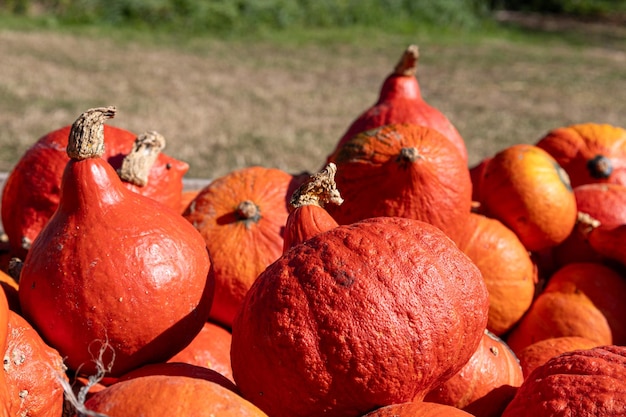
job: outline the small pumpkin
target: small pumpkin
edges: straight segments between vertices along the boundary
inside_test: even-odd
[[[470,359],[459,372],[427,394],[424,400],[453,406],[464,410],[476,417],[499,417],[514,395],[516,390],[523,383],[523,375],[518,359],[503,340],[486,330],[478,347]]]
[[[422,399],[427,392],[459,370],[469,359],[480,342],[487,320],[488,294],[479,270],[440,229],[421,221],[397,217],[377,217],[333,228],[291,248],[261,273],[246,295],[232,328],[231,362],[235,381],[243,396],[272,416],[357,416],[383,405]]]
[[[569,352],[552,358],[534,370],[526,379],[503,413],[501,417],[550,417],[559,415],[582,416],[626,416],[626,346],[598,346],[592,349]]]
[[[550,359],[563,353],[579,350],[590,349],[600,345],[596,342],[583,337],[575,336],[564,336],[541,340],[530,345],[523,349],[518,353],[518,357],[523,373],[524,378],[528,377],[534,369],[544,364]]]
[[[115,115],[115,107],[90,109],[83,113],[72,126],[67,151],[70,159],[64,172],[58,209],[34,241],[21,269],[19,299],[23,314],[47,342],[65,358],[70,369],[92,374],[97,370],[93,355],[101,344],[115,357],[104,358],[105,362],[113,361],[109,374],[116,376],[148,362],[164,361],[185,347],[201,329],[208,316],[213,294],[213,280],[210,259],[202,235],[176,211],[155,200],[131,191],[124,185],[111,165],[100,157],[104,146],[103,122]]]
[[[232,171],[214,180],[201,190],[182,215],[200,232],[211,255],[215,277],[215,296],[210,315],[211,319],[229,328],[245,294],[256,278],[268,265],[279,257],[283,250],[283,232],[288,214],[287,201],[298,184],[296,177],[280,169],[253,166]]]
[[[472,417],[472,415],[458,408],[446,405],[429,402],[423,402],[408,402],[390,405],[378,408],[362,416],[363,417]]]
[[[367,109],[352,122],[337,144],[335,151],[341,147],[355,135],[371,129],[390,124],[406,123],[427,126],[433,128],[447,138],[459,152],[463,161],[467,163],[468,156],[465,142],[455,127],[445,115],[438,109],[430,105],[423,99],[416,74],[419,55],[419,49],[417,45],[409,45],[403,53],[393,72],[387,76],[382,85],[377,102]]]
[[[613,183],[626,185],[626,137],[626,129],[608,124],[592,123],[582,123],[553,129],[541,138],[535,145],[549,153],[568,174],[573,187],[591,183]]]
[[[573,229],[577,219],[576,201],[567,174],[547,152],[535,146],[526,144],[517,144],[505,148],[490,159],[485,168],[481,183],[481,212],[490,217],[498,219],[516,233],[528,251],[538,251],[558,245],[567,238]]]
[[[435,225],[456,241],[463,234],[471,209],[471,181],[468,166],[448,140],[433,128],[408,124],[391,124],[358,134],[341,146],[329,159],[338,166],[335,182],[344,200],[343,204],[327,206],[327,210],[339,224],[349,224],[369,217],[386,216],[399,216],[423,221]]]

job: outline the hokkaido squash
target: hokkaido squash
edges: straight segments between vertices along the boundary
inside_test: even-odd
[[[417,45],[410,45],[404,52],[392,73],[387,76],[382,85],[377,102],[367,109],[352,122],[337,144],[335,151],[357,134],[375,128],[390,124],[406,123],[427,126],[433,128],[447,138],[456,148],[459,152],[463,161],[467,163],[468,156],[465,142],[455,127],[445,115],[438,109],[430,105],[423,99],[417,77],[416,77],[419,52]]]
[[[440,229],[421,221],[397,217],[377,217],[333,228],[292,247],[261,273],[247,294],[232,328],[231,361],[235,381],[243,396],[273,417],[328,416],[356,417],[380,406],[421,399],[433,388],[457,372],[469,359],[479,344],[487,321],[488,295],[479,270]]]
[[[2,192],[1,213],[2,222],[9,241],[12,255],[23,259],[32,242],[50,218],[59,205],[61,184],[64,169],[69,159],[66,152],[71,126],[66,126],[45,134],[25,152],[8,175]],[[183,177],[189,168],[188,164],[160,152],[150,167],[147,183],[141,186],[127,181],[122,182],[128,189],[154,199],[172,208],[179,208],[183,184]],[[139,136],[125,129],[106,125],[104,129],[106,144],[102,158],[108,162],[114,169],[120,168],[126,156],[133,150],[137,139],[141,140],[142,136],[152,136],[154,132]]]
[[[256,278],[268,265],[279,257],[283,249],[283,232],[288,214],[288,200],[297,185],[296,177],[279,169],[254,166],[232,171],[214,180],[201,190],[185,211],[183,215],[201,234],[211,255],[215,277],[215,296],[210,315],[211,319],[229,328],[245,294]]]
[[[608,124],[590,123],[582,123],[553,129],[541,138],[535,145],[549,153],[568,174],[573,187],[591,183],[613,183],[626,185],[626,129]]]
[[[624,244],[626,237],[626,224],[623,224],[615,226],[608,226],[600,225],[594,228],[588,233],[587,237],[589,244],[594,251],[604,258],[617,262],[621,267],[626,266],[626,247]]]
[[[365,417],[472,417],[472,415],[460,409],[451,406],[429,402],[423,402],[409,402],[384,406],[362,416]]]
[[[487,162],[481,183],[481,212],[490,217],[498,219],[516,233],[523,244],[530,251],[538,251],[558,245],[567,238],[573,229],[577,219],[576,201],[566,173],[547,152],[533,145],[517,144],[508,147],[499,152]]]
[[[582,416],[613,417],[626,415],[626,346],[600,346],[586,350],[577,350],[556,356],[534,370],[526,379],[503,413],[502,417],[527,417]]]
[[[7,299],[3,291],[0,291],[0,353],[4,360],[7,345],[8,331],[8,324],[10,311]],[[8,417],[11,415],[9,411],[10,398],[9,393],[9,388],[5,372],[0,372],[0,416],[4,417]]]
[[[105,363],[113,362],[109,373],[115,377],[145,363],[166,360],[187,345],[200,330],[207,319],[212,300],[214,284],[210,259],[202,235],[176,211],[155,200],[129,190],[122,182],[110,164],[100,157],[104,147],[103,122],[115,115],[115,107],[91,109],[82,114],[72,126],[67,149],[69,158],[61,184],[61,198],[58,209],[34,241],[21,270],[19,298],[23,314],[47,342],[64,357],[69,368],[90,375],[96,371],[94,355],[102,345],[110,355],[104,359]]]
[[[341,205],[330,205],[326,208],[339,224],[349,224],[369,217],[386,216],[399,216],[423,221],[435,225],[445,232],[455,242],[463,233],[471,211],[472,202],[471,197],[472,189],[468,166],[447,139],[434,129],[424,126],[405,124],[392,124],[361,133],[344,143],[329,159],[338,166],[335,181],[344,201]]]

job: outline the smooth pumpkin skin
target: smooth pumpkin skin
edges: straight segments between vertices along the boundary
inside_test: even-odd
[[[2,193],[1,214],[3,225],[10,242],[12,251],[23,260],[27,252],[20,247],[23,236],[32,242],[55,211],[59,203],[62,175],[69,158],[65,151],[71,126],[65,126],[43,136],[34,143],[19,160],[7,177]],[[188,164],[164,154],[160,153],[150,172],[148,184],[142,188],[124,181],[125,186],[131,190],[154,199],[176,210],[181,205],[182,180],[189,168]],[[104,131],[106,143],[104,158],[116,169],[120,167],[124,156],[130,152],[137,135],[127,130],[105,124]]]
[[[382,407],[364,415],[361,417],[471,417],[472,415],[460,409],[451,406],[429,402],[406,402]]]
[[[605,226],[601,225],[598,227],[593,229],[587,236],[588,241],[592,249],[605,258],[611,260],[616,261],[624,267],[626,264],[626,246],[623,244],[626,239],[626,224],[622,224],[617,226]]]
[[[234,317],[246,293],[256,278],[267,266],[281,255],[283,250],[283,231],[288,214],[287,202],[296,185],[296,177],[279,169],[254,166],[233,171],[213,181],[201,190],[182,215],[202,234],[212,258],[215,276],[215,295],[210,318],[230,328]],[[256,211],[251,218],[247,218],[237,210],[239,205],[245,202],[252,202]]]
[[[335,219],[329,214],[327,210],[322,207],[315,205],[304,205],[293,209],[290,213],[285,224],[285,235],[283,251],[286,251],[291,248],[318,234],[339,226]]]
[[[18,290],[19,292],[19,285],[16,280],[5,272],[0,269],[0,291],[3,292],[6,297],[9,304],[9,309],[10,309],[19,313],[20,312]]]
[[[553,156],[559,164],[568,174],[573,187],[591,183],[613,183],[626,185],[626,129],[608,124],[590,123],[582,123],[554,129],[549,132],[535,144]],[[608,159],[611,169],[607,176],[593,175],[594,170],[590,170],[589,166],[597,156],[602,156]]]
[[[535,146],[526,144],[517,144],[508,147],[499,152],[490,159],[485,168],[481,183],[481,212],[490,217],[496,218],[516,233],[528,251],[538,251],[555,246],[565,240],[573,229],[577,219],[576,201],[566,173],[547,152]]]
[[[524,378],[528,377],[534,369],[544,364],[550,359],[563,353],[579,350],[590,349],[600,345],[596,342],[583,337],[575,336],[563,336],[542,340],[532,344],[521,350],[518,355]]]
[[[150,375],[130,379],[116,383],[92,395],[84,404],[87,409],[114,417],[141,416],[158,416],[231,417],[267,417],[266,414],[234,392],[216,383],[203,379],[184,376],[160,375]]]
[[[231,361],[235,381],[244,396],[271,416],[358,416],[379,406],[420,399],[433,387],[458,371],[471,356],[478,345],[487,321],[488,294],[478,268],[436,227],[416,220],[394,217],[378,217],[332,229],[291,248],[259,276],[248,293],[233,326]]]
[[[380,216],[400,216],[428,222],[442,229],[455,242],[463,234],[472,206],[471,196],[472,188],[468,167],[454,146],[440,133],[430,127],[406,124],[391,124],[358,134],[343,145],[329,159],[337,165],[335,181],[344,201],[340,206],[330,206],[326,208],[339,224],[349,224],[366,218]]]
[[[9,399],[11,414],[17,416],[26,415],[44,417],[59,417],[63,412],[64,391],[59,379],[68,379],[65,374],[66,368],[58,351],[46,343],[32,326],[23,317],[10,310],[9,315],[9,325],[8,344],[5,356],[6,360],[4,368],[9,388]]]
[[[10,314],[9,305],[6,297],[4,291],[0,291],[0,353],[4,359],[7,345],[9,315]],[[0,372],[0,416],[5,417],[9,417],[9,388],[6,377],[5,372]]]
[[[67,358],[68,368],[75,370],[81,365],[81,371],[89,375],[96,371],[92,356],[106,339],[116,354],[111,374],[115,376],[148,362],[166,360],[187,345],[200,330],[207,319],[213,296],[213,282],[211,262],[201,235],[177,212],[154,200],[129,190],[124,186],[111,165],[101,158],[90,158],[80,161],[72,160],[67,164],[62,183],[62,197],[58,209],[34,242],[25,260],[21,274],[19,295],[22,312],[47,342]],[[68,320],[67,317],[80,317],[80,320]]]
[[[411,45],[404,52],[394,71],[386,77],[381,87],[377,102],[367,109],[354,120],[338,142],[335,151],[357,134],[371,129],[390,124],[401,123],[407,123],[427,126],[433,128],[450,140],[459,151],[463,159],[467,164],[468,155],[465,143],[457,129],[441,111],[424,101],[416,74],[417,70],[418,52],[417,46]]]
[[[626,347],[612,345],[565,353],[549,360],[543,365],[535,369],[526,379],[501,417],[527,417],[577,416],[612,417],[626,415]]]
[[[537,281],[537,268],[530,255],[515,233],[499,221],[476,213],[471,213],[467,228],[467,233],[458,241],[458,246],[479,268],[488,290],[490,303],[487,329],[499,336],[510,330],[521,318],[529,308],[533,300]]]

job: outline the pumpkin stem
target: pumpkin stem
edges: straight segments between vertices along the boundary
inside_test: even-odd
[[[598,179],[604,179],[609,178],[613,170],[613,167],[610,159],[605,156],[601,155],[597,155],[593,158],[587,161],[587,168],[591,177]]]
[[[344,202],[338,190],[334,179],[337,169],[336,165],[331,162],[324,169],[308,178],[293,194],[290,201],[290,206],[295,209],[302,206],[311,205],[315,205],[321,207],[329,203],[340,205]]]
[[[19,283],[20,274],[23,267],[23,262],[20,258],[14,257],[12,258],[11,258],[8,265],[8,269],[7,271],[9,276],[11,276],[15,281]]]
[[[102,156],[104,152],[104,121],[114,117],[116,112],[116,107],[112,106],[109,107],[102,107],[90,109],[81,114],[73,124],[69,136],[66,152],[71,159],[80,160]]]
[[[587,236],[592,230],[600,226],[601,222],[588,214],[580,211],[577,214],[577,226],[576,226],[583,236]]]
[[[145,186],[148,181],[149,173],[159,154],[165,146],[165,140],[163,136],[155,131],[148,131],[139,135],[135,140],[133,148],[129,154],[125,157],[120,168],[118,170],[118,174],[121,179],[138,186]]]
[[[396,66],[394,70],[394,74],[401,76],[415,76],[417,72],[417,66],[419,55],[419,50],[417,45],[410,45],[406,49]]]
[[[235,215],[239,220],[257,222],[261,217],[259,207],[255,203],[250,200],[245,200],[240,202],[237,207],[235,211]]]
[[[421,158],[417,148],[413,147],[409,147],[405,148],[402,148],[397,158],[397,162],[403,165],[406,164],[412,163]]]

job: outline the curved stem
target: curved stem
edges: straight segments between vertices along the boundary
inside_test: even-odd
[[[396,66],[394,70],[394,74],[402,76],[415,76],[417,72],[417,65],[419,57],[419,50],[417,45],[410,45],[406,49]]]
[[[144,186],[147,184],[150,171],[157,159],[160,152],[165,146],[165,140],[163,136],[155,131],[148,131],[139,135],[136,139],[132,150],[124,159],[121,166],[118,170],[118,174],[122,180],[126,181],[138,186]]]
[[[114,117],[116,112],[116,107],[112,106],[108,107],[102,107],[90,109],[81,114],[73,124],[69,136],[66,152],[71,159],[80,160],[102,156],[104,152],[104,123],[106,120]]]
[[[295,208],[307,205],[315,205],[323,208],[325,204],[332,203],[338,205],[342,204],[343,200],[337,188],[334,179],[337,169],[336,165],[331,162],[322,170],[305,181],[293,194],[290,201],[291,208]]]

